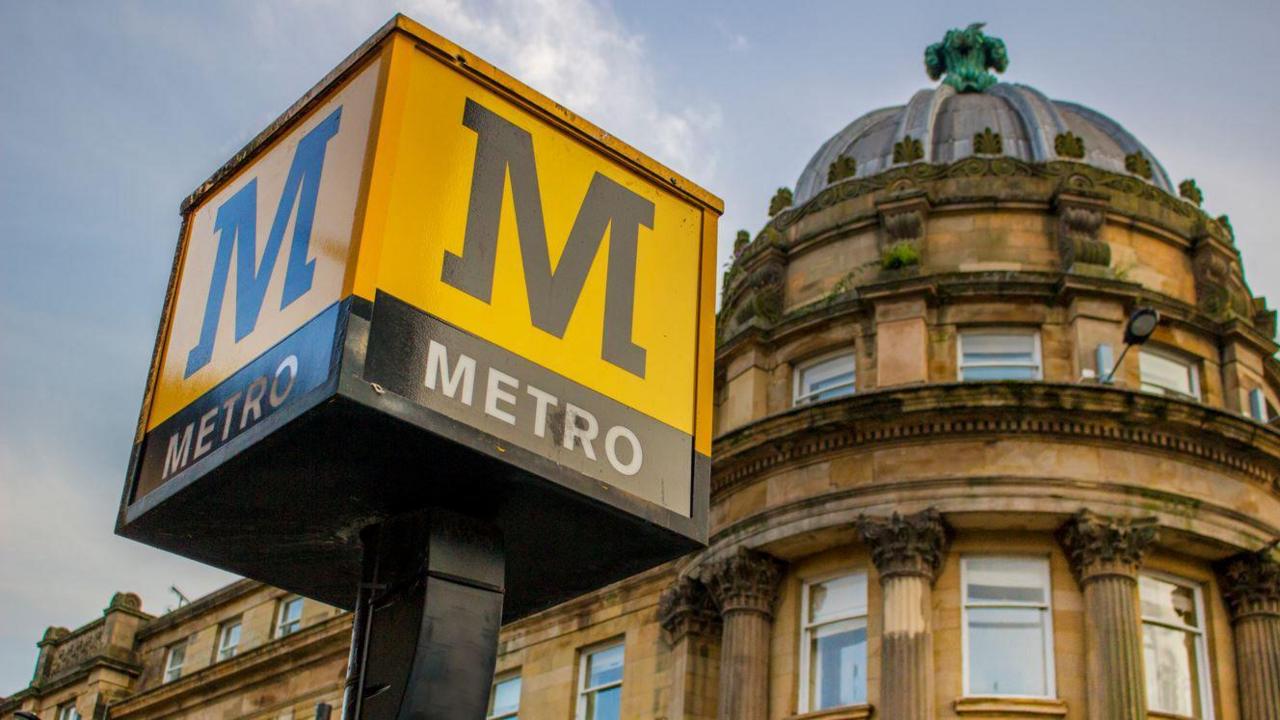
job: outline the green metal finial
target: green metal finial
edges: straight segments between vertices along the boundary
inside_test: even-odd
[[[1004,42],[998,38],[986,36],[982,31],[985,23],[973,23],[963,30],[953,29],[947,32],[942,42],[930,45],[925,52],[925,66],[930,78],[936,80],[947,74],[942,81],[960,92],[981,92],[996,84],[997,79],[986,70],[991,69],[1001,73],[1008,67],[1008,56]]]

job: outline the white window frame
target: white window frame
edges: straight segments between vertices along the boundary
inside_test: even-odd
[[[961,561],[961,595],[962,667],[963,697],[973,697],[970,686],[969,623],[969,607],[984,608],[1038,608],[1044,611],[1046,643],[1045,650],[1046,695],[1006,694],[984,694],[980,697],[1057,699],[1052,593],[1051,562],[1049,556],[1036,554],[979,554],[962,554]],[[968,564],[971,559],[1001,559],[1018,560],[1033,559],[1042,561],[1045,602],[1038,604],[1007,601],[999,602],[976,602],[971,605],[968,595]]]
[[[300,596],[295,595],[283,597],[278,601],[276,622],[275,622],[273,638],[282,638],[300,631],[302,622],[303,598]],[[286,608],[295,601],[299,602],[299,614],[297,620],[286,622]],[[296,626],[289,630],[285,629],[287,624],[296,624]]]
[[[586,699],[589,694],[598,693],[616,687],[621,687],[625,678],[626,662],[626,648],[625,637],[620,637],[584,648],[579,653],[578,674],[575,710],[575,720],[586,720],[586,712],[587,708]],[[617,681],[597,686],[587,687],[589,659],[591,655],[614,647],[623,647],[623,678]]]
[[[243,636],[242,618],[238,617],[224,622],[219,627],[217,637],[217,643],[215,649],[215,662],[219,662],[233,658],[238,654],[238,650],[241,638],[237,636],[235,644],[228,647],[226,641],[233,629],[239,628]]]
[[[870,606],[869,600],[865,598],[862,614],[852,613],[817,622],[812,621],[810,617],[810,595],[812,586],[822,584],[829,581],[861,574],[869,594],[869,574],[866,569],[854,568],[844,571],[836,572],[808,579],[802,584],[801,605],[801,625],[799,713],[812,712],[810,680],[811,666],[810,650],[813,630],[819,627],[849,620],[862,619],[867,623],[868,637],[868,649],[870,645],[870,626],[869,622]],[[826,707],[823,711],[835,709]],[[868,654],[868,667],[871,658]]]
[[[1203,392],[1200,377],[1201,372],[1200,361],[1198,357],[1160,346],[1145,346],[1139,347],[1139,389],[1143,392],[1169,397],[1191,400],[1202,402]],[[1190,384],[1192,392],[1191,396],[1187,396],[1178,391],[1157,386],[1161,390],[1149,390],[1145,387],[1148,383],[1144,382],[1141,376],[1141,355],[1145,353],[1187,366],[1189,373]]]
[[[1193,628],[1162,620],[1148,620],[1141,610],[1141,602],[1139,602],[1139,622],[1145,636],[1145,627],[1148,623],[1184,632],[1193,633],[1196,637],[1196,659],[1199,677],[1201,704],[1201,720],[1214,720],[1214,707],[1212,691],[1211,672],[1208,662],[1208,643],[1203,592],[1201,583],[1186,578],[1157,571],[1142,570],[1140,574],[1181,587],[1192,590],[1196,608],[1196,618],[1199,628]],[[1147,680],[1144,666],[1144,687]],[[1158,710],[1151,710],[1155,712],[1167,712]],[[1148,698],[1149,706],[1152,700]]]
[[[1003,362],[993,362],[965,363],[964,338],[966,334],[979,335],[1031,336],[1033,340],[1033,357],[1035,377],[1027,381],[1043,381],[1044,371],[1040,329],[1014,326],[972,326],[959,328],[957,334],[957,381],[965,382],[964,372],[966,368],[989,367],[1026,367],[1022,365],[1013,365]],[[1004,382],[1010,380],[990,380],[989,382]],[[966,382],[982,382],[985,380],[969,380]]]
[[[811,358],[794,365],[793,376],[793,406],[808,404],[815,401],[815,396],[822,393],[847,388],[849,389],[848,395],[856,394],[857,368],[856,350],[850,347]],[[852,366],[853,377],[848,383],[844,383],[815,392],[802,393],[802,380],[805,373],[825,363],[838,359],[843,357],[848,357]]]
[[[58,706],[56,713],[56,720],[81,720],[81,716],[76,705],[76,697]]]
[[[185,664],[185,657],[188,643],[186,639],[169,645],[165,648],[165,655],[162,678],[162,683],[169,683],[177,680],[182,677],[182,671]],[[178,663],[174,665],[175,650],[181,650]]]
[[[491,685],[486,720],[517,720],[520,709],[520,702],[523,691],[523,682],[520,669],[515,669],[503,673],[495,677]],[[496,690],[500,684],[511,681],[512,680],[520,680],[521,686],[521,692],[517,699],[517,706],[514,712],[502,714],[494,714],[493,706],[496,696]]]

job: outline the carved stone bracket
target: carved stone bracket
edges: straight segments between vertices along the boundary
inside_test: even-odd
[[[1220,320],[1226,319],[1233,315],[1252,320],[1255,313],[1253,299],[1244,285],[1239,267],[1239,257],[1234,248],[1215,238],[1206,231],[1200,234],[1192,248],[1192,267],[1195,280],[1198,306],[1205,313]]]
[[[1271,615],[1280,616],[1280,565],[1267,554],[1250,552],[1234,556],[1221,563],[1220,573],[1224,596],[1233,620],[1237,621],[1255,615]]]
[[[1064,270],[1069,270],[1078,263],[1104,268],[1110,266],[1111,252],[1109,244],[1101,238],[1101,230],[1105,222],[1107,198],[1071,193],[1060,193],[1055,200],[1058,220],[1057,229],[1058,244]]]
[[[666,642],[673,646],[689,635],[712,637],[718,635],[721,624],[719,610],[704,583],[690,576],[683,576],[663,592],[659,600],[657,613]]]
[[[906,516],[894,512],[889,518],[862,516],[856,521],[856,529],[871,551],[872,559],[879,572],[881,580],[897,575],[919,575],[933,581],[941,567],[950,541],[950,530],[936,509],[931,508]]]
[[[920,190],[891,194],[888,200],[876,204],[881,223],[880,250],[884,266],[896,268],[919,263],[926,235],[930,205],[926,194]],[[890,264],[889,257],[897,258],[897,262]]]
[[[1059,541],[1066,553],[1076,579],[1082,585],[1098,576],[1120,575],[1136,578],[1146,553],[1157,538],[1156,518],[1129,519],[1104,516],[1082,509],[1063,525],[1058,534]]]
[[[702,572],[701,579],[723,614],[741,610],[760,612],[771,616],[782,575],[783,563],[768,554],[740,547],[733,555],[711,564]]]

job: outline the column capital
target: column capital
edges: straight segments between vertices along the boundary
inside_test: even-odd
[[[1237,621],[1253,615],[1271,615],[1280,616],[1280,565],[1265,552],[1242,553],[1227,559],[1220,566],[1220,578],[1224,596],[1233,620]]]
[[[690,634],[712,637],[718,634],[720,619],[719,611],[707,588],[700,580],[686,575],[679,578],[660,595],[657,616],[667,643],[673,646]]]
[[[896,512],[886,518],[862,515],[855,522],[855,527],[864,542],[870,547],[872,559],[880,575],[881,582],[894,575],[913,575],[926,577],[932,583],[941,567],[950,541],[950,530],[935,507],[914,514],[904,516]]]
[[[737,610],[755,611],[771,616],[782,575],[783,563],[769,554],[740,547],[732,555],[710,564],[704,569],[701,579],[718,605],[722,615]]]
[[[1146,553],[1157,538],[1156,518],[1141,518],[1135,519],[1106,516],[1082,509],[1071,517],[1058,532],[1058,538],[1068,558],[1073,574],[1081,585],[1097,577],[1112,575],[1119,575],[1136,579]]]

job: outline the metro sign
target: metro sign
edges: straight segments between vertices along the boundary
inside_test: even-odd
[[[416,23],[398,16],[183,204],[183,227],[118,523],[122,534],[339,605],[349,606],[358,560],[357,531],[369,522],[413,509],[444,507],[484,517],[501,526],[508,545],[508,620],[705,544],[709,470],[715,238],[719,200]]]

